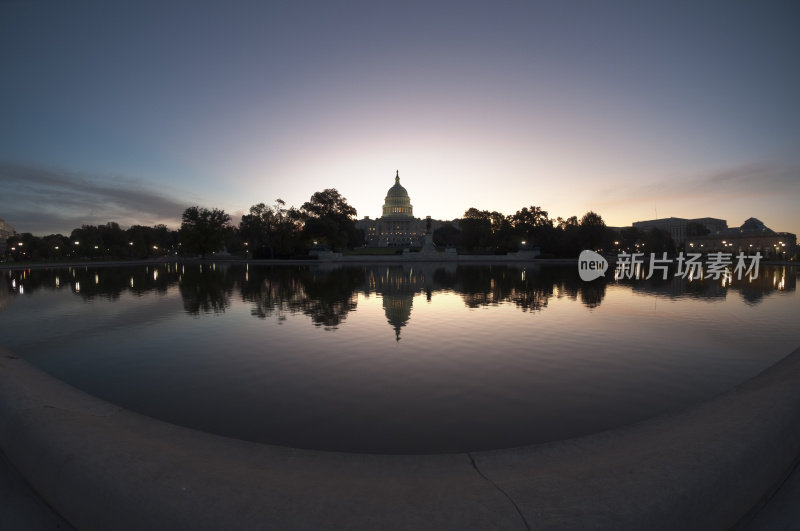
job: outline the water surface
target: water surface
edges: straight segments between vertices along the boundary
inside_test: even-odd
[[[77,268],[4,272],[0,286],[0,344],[74,386],[134,411],[196,429],[259,442],[327,450],[386,453],[436,453],[504,448],[572,437],[621,426],[703,401],[752,377],[800,345],[796,268],[763,266],[755,281],[611,280],[580,281],[575,266],[459,266],[455,265],[265,266],[166,263],[161,265],[123,268]]]

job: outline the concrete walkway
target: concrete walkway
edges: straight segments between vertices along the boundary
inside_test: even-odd
[[[7,459],[4,454],[0,453],[0,522],[5,531],[77,531],[42,500]],[[737,531],[800,531],[800,465],[768,502],[736,527]]]
[[[800,453],[800,349],[752,380],[715,399],[678,414],[661,417],[621,429],[555,443],[493,452],[424,456],[380,456],[307,451],[237,441],[190,430],[131,413],[87,395],[52,378],[5,351],[0,351],[0,447],[41,496],[78,529],[325,529],[725,529],[796,529],[798,472],[785,482]],[[27,486],[11,481],[6,499],[30,507],[9,514],[52,517],[29,491],[20,498],[12,493]],[[750,513],[783,484],[762,511]]]
[[[74,528],[49,506],[44,501],[30,486],[8,460],[4,454],[0,451],[0,529],[7,531],[51,531],[55,530],[74,531]]]
[[[800,531],[800,464],[798,464],[790,476],[774,495],[767,501],[766,505],[759,509],[748,518],[743,521],[737,529],[741,531]]]

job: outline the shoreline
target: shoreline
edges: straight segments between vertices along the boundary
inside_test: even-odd
[[[401,254],[385,256],[377,255],[375,256],[362,256],[342,257],[338,259],[274,259],[208,258],[204,259],[179,257],[167,257],[139,260],[85,261],[74,261],[35,263],[18,263],[0,262],[0,270],[48,269],[76,267],[123,267],[169,263],[204,264],[219,263],[257,265],[283,265],[292,266],[296,265],[335,264],[360,264],[365,263],[398,264],[421,262],[428,262],[454,264],[466,263],[473,264],[552,265],[566,265],[579,263],[577,258],[521,258],[498,255],[457,255],[457,258],[441,258],[437,256],[427,256],[420,258],[400,258]],[[800,266],[800,262],[762,260],[759,265],[796,267]]]

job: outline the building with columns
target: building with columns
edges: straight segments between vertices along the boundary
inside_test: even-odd
[[[422,219],[414,217],[413,208],[408,192],[400,183],[399,169],[395,177],[395,183],[387,192],[382,209],[382,216],[376,219],[364,218],[356,222],[356,227],[364,231],[366,245],[373,247],[420,247],[424,244],[425,236],[428,231],[432,232],[444,223],[442,221],[434,220],[429,217]]]

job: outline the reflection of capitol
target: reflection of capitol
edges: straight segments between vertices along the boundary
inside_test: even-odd
[[[415,266],[411,267],[397,266],[379,267],[367,270],[367,290],[380,295],[387,320],[394,330],[396,342],[400,340],[401,328],[407,324],[410,318],[414,296],[419,292],[427,290],[429,294],[433,282],[434,272],[437,268],[431,265]]]
[[[7,307],[18,296],[30,296],[41,290],[68,290],[85,300],[100,297],[114,300],[126,292],[138,296],[150,292],[165,293],[175,286],[180,294],[186,312],[193,315],[226,313],[238,296],[251,306],[251,316],[262,319],[273,317],[282,322],[291,314],[307,315],[314,325],[329,330],[337,329],[357,307],[360,293],[380,295],[386,319],[398,341],[412,314],[414,297],[424,293],[429,301],[437,291],[457,294],[468,309],[508,304],[526,312],[544,312],[551,300],[565,298],[580,302],[585,308],[595,308],[603,303],[608,285],[630,289],[636,294],[723,301],[730,294],[738,294],[747,305],[756,306],[773,293],[795,292],[797,282],[797,267],[763,266],[756,279],[685,279],[680,277],[640,279],[581,281],[573,266],[472,265],[430,262],[421,264],[344,266],[339,264],[318,264],[294,267],[273,267],[230,264],[223,266],[178,263],[139,267],[89,267],[12,271],[0,278],[0,309]]]

